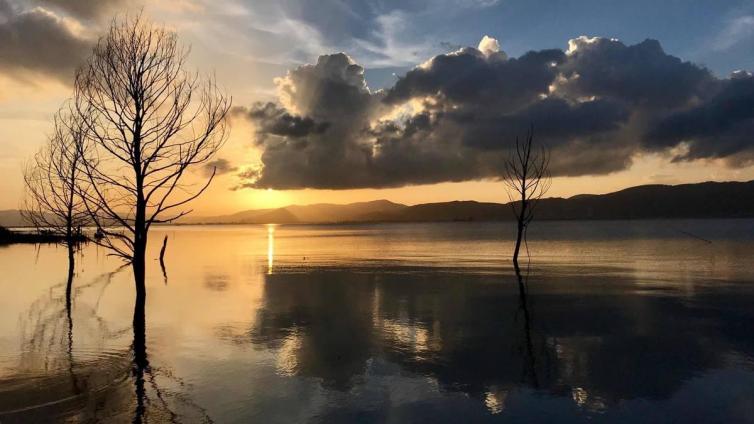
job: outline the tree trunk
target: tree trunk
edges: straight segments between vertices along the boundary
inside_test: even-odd
[[[144,299],[137,299],[134,310],[133,323],[134,340],[133,342],[134,356],[135,364],[144,369],[148,364],[146,353],[145,316],[145,304]]]
[[[136,400],[137,402],[133,422],[136,423],[141,423],[145,412],[145,398],[144,373],[148,370],[149,364],[147,357],[146,344],[146,318],[145,320],[146,306],[145,271],[145,250],[146,244],[141,235],[137,235],[134,247],[134,255],[132,264],[133,268],[136,291],[133,320],[133,373],[134,379]]]
[[[140,297],[137,292],[137,297],[134,310],[133,323],[133,364],[132,371],[134,379],[134,388],[136,400],[133,422],[142,424],[145,413],[146,403],[146,395],[144,373],[149,371],[149,362],[147,356],[145,326],[145,297]],[[139,285],[137,280],[137,290]]]
[[[144,303],[146,298],[145,277],[145,264],[147,237],[146,214],[146,202],[143,189],[143,177],[140,173],[139,167],[135,165],[136,177],[136,207],[134,225],[134,248],[132,262],[136,288],[137,306],[140,300]],[[135,140],[135,146],[140,145]]]
[[[135,223],[135,227],[134,248],[132,262],[136,292],[136,298],[137,306],[140,302],[145,304],[146,296],[145,278],[147,233],[145,222],[145,208],[142,202],[137,207]]]
[[[146,245],[145,241],[136,239],[138,240],[134,245],[134,251],[132,264],[136,293],[136,297],[137,305],[141,300],[142,304],[146,299],[145,274],[145,267]]]
[[[79,394],[80,390],[79,384],[74,370],[73,341],[73,330],[72,307],[72,287],[74,275],[74,268],[75,264],[74,253],[75,250],[73,244],[69,242],[67,246],[69,263],[68,268],[65,303],[66,309],[66,316],[68,325],[67,338],[67,352],[69,364],[69,372],[71,377],[71,381],[74,393]]]
[[[519,271],[519,267],[518,258],[520,250],[522,240],[523,230],[523,224],[519,221],[517,228],[517,235],[516,242],[514,250],[513,260],[514,266],[517,272]]]
[[[137,387],[137,398],[143,399],[143,373],[148,364],[146,353],[145,326],[146,293],[145,280],[145,265],[147,233],[145,222],[146,209],[140,189],[136,210],[135,225],[134,249],[132,263],[136,293],[133,321],[134,339],[133,345],[134,353],[134,369]],[[136,408],[143,413],[143,403]]]
[[[69,240],[67,245],[68,255],[68,272],[66,288],[66,306],[69,313],[70,314],[72,288],[72,286],[75,266],[74,247],[70,239]]]
[[[514,269],[518,272],[520,271],[518,260],[519,255],[524,233],[525,228],[525,224],[524,220],[526,215],[527,203],[525,200],[522,200],[521,209],[519,216],[517,218],[517,235],[513,258]]]
[[[72,298],[73,290],[73,277],[75,265],[75,261],[74,257],[75,249],[73,245],[73,242],[70,237],[70,230],[69,228],[68,247],[68,278],[65,285],[65,315],[68,322],[68,371],[71,375],[71,384],[73,387],[73,392],[77,394],[81,392],[80,391],[78,380],[74,371],[73,354],[73,302]]]

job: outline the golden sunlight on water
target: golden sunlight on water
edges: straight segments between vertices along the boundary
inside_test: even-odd
[[[511,229],[507,224],[474,223],[318,226],[162,226],[152,231],[147,278],[147,350],[153,382],[147,389],[155,422],[179,412],[186,422],[198,422],[204,412],[218,422],[299,422],[341,411],[394,410],[439,411],[459,419],[521,414],[522,404],[544,412],[548,402],[558,400],[581,414],[604,414],[614,410],[633,413],[631,399],[645,399],[657,407],[687,389],[704,400],[721,385],[714,378],[735,379],[743,388],[737,399],[744,399],[754,385],[751,339],[747,327],[737,324],[749,320],[754,272],[747,264],[754,258],[751,237],[754,221],[719,223],[675,223],[713,241],[711,245],[669,230],[667,223],[542,223],[532,231],[531,331],[526,326],[510,271]],[[68,320],[64,304],[65,250],[54,246],[11,245],[0,250],[0,422],[46,422],[53,412],[68,421],[131,421],[135,397],[130,366],[134,290],[131,270],[93,246],[86,246],[78,255],[71,316]],[[165,234],[171,239],[165,257],[167,278],[163,277],[156,255]],[[721,369],[739,372],[732,376],[707,375]],[[413,421],[434,421],[421,414]],[[645,361],[651,353],[662,360]],[[660,374],[667,383],[653,383]]]
[[[275,224],[268,224],[267,227],[267,274],[270,275],[273,273],[274,253],[274,240]]]

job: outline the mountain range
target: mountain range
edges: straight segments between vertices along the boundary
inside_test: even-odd
[[[744,182],[710,182],[676,185],[642,185],[602,195],[578,195],[568,198],[547,198],[539,201],[536,211],[536,219],[545,220],[687,218],[735,218],[754,217],[754,181]],[[295,205],[272,209],[249,210],[229,215],[209,217],[190,217],[181,223],[239,223],[252,224],[275,223],[281,224],[300,223],[391,222],[480,221],[514,220],[509,203],[488,203],[472,201],[458,201],[420,204],[411,206],[384,200],[341,205],[331,204]]]
[[[744,182],[710,182],[676,185],[642,185],[602,195],[578,195],[568,198],[548,198],[540,200],[536,208],[536,219],[545,220],[689,218],[754,218],[754,181]],[[197,217],[188,216],[177,222],[181,224],[283,224],[306,223],[410,222],[472,221],[491,221],[512,220],[511,205],[507,203],[488,203],[472,201],[458,201],[420,204],[411,206],[384,200],[344,204],[332,204],[294,205],[278,208],[248,210],[228,215]],[[0,226],[19,226],[24,224],[17,210],[0,211]]]

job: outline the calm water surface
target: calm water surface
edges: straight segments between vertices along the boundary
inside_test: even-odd
[[[558,222],[535,223],[529,236],[528,296],[522,297],[510,265],[513,230],[511,224],[471,223],[328,226],[216,226],[159,227],[151,233],[145,342],[149,365],[139,385],[132,355],[133,278],[130,270],[91,245],[79,254],[70,317],[65,306],[66,252],[60,247],[17,245],[0,248],[0,422],[261,422],[265,423],[414,422],[754,422],[754,220],[720,221]],[[169,236],[165,275],[155,259],[164,234]]]

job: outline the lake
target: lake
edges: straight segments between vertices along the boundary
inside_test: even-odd
[[[134,363],[132,326],[134,291],[131,269],[91,244],[78,253],[70,317],[65,304],[66,249],[54,246],[10,245],[0,250],[0,422],[216,422],[221,423],[588,422],[754,422],[754,220],[674,220],[666,221],[533,222],[528,239],[531,262],[524,261],[525,296],[511,267],[514,232],[513,223],[458,223],[306,226],[163,226],[152,230],[147,274],[146,347],[148,366],[139,371]],[[164,236],[169,237],[164,274],[156,259]]]

